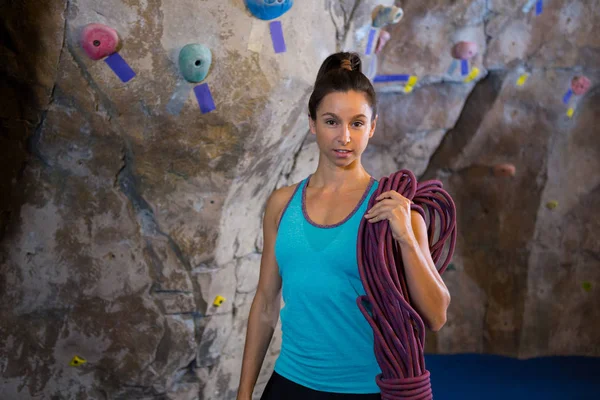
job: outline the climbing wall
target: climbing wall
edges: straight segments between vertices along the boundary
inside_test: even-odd
[[[274,188],[299,181],[315,169],[318,155],[313,135],[307,135],[306,107],[315,75],[324,57],[341,49],[361,52],[365,71],[381,95],[378,128],[362,161],[376,178],[404,167],[441,180],[457,202],[459,238],[453,264],[444,275],[453,297],[445,328],[427,338],[429,352],[486,352],[524,357],[551,354],[600,355],[597,295],[600,280],[597,208],[600,143],[597,136],[600,70],[600,3],[586,0],[447,0],[411,2],[356,0],[328,1],[180,0],[176,1],[78,0],[47,2],[29,0],[0,4],[2,47],[1,145],[0,218],[0,390],[3,399],[235,399],[248,314],[256,286],[262,248],[261,219],[267,197]],[[279,350],[281,333],[277,330],[258,381],[257,397],[268,379]]]
[[[270,20],[258,19],[242,1],[212,1],[142,2],[74,0],[66,2],[13,2],[2,6],[7,74],[11,79],[2,100],[3,143],[12,147],[2,183],[14,199],[10,204],[3,198],[2,280],[0,383],[3,399],[56,398],[132,399],[137,398],[211,399],[234,398],[237,383],[245,323],[256,282],[260,255],[257,247],[261,213],[284,159],[289,158],[306,133],[305,111],[308,93],[320,61],[335,49],[335,31],[323,6],[317,1],[295,8],[293,22],[289,12]],[[305,34],[307,28],[322,32],[322,37]],[[312,12],[317,4],[322,12]]]

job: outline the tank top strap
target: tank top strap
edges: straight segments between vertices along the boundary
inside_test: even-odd
[[[278,231],[285,219],[286,221],[291,219],[292,225],[301,221],[302,211],[302,190],[308,179],[308,176],[298,183],[290,199],[289,199],[282,212],[278,224]]]

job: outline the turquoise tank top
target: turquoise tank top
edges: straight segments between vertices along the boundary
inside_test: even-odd
[[[358,271],[357,254],[358,227],[367,209],[369,199],[380,183],[372,178],[359,203],[346,219],[334,225],[319,225],[310,220],[305,207],[306,185],[312,174],[298,184],[281,217],[275,244],[275,255],[282,280],[282,294],[284,305],[280,312],[282,335],[281,351],[273,369],[285,378],[315,390],[330,392],[363,394],[381,392],[374,379],[381,371],[374,354],[374,337],[372,329],[358,308],[356,298],[365,293]]]

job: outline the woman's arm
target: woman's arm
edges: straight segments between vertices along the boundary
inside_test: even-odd
[[[411,222],[413,235],[409,235],[409,239],[397,242],[401,250],[407,283],[413,305],[429,329],[437,331],[446,323],[446,312],[450,302],[450,295],[448,290],[437,270],[430,253],[426,225],[421,215],[415,211],[411,211]]]
[[[280,189],[269,196],[263,220],[263,251],[261,259],[258,287],[251,306],[247,326],[247,331],[242,363],[240,381],[237,398],[239,400],[250,400],[278,320],[281,302],[281,289],[282,283],[274,253],[274,245],[277,232],[277,221],[282,202],[285,200]]]

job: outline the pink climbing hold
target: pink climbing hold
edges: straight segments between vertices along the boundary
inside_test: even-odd
[[[456,59],[467,60],[472,58],[477,55],[478,51],[478,45],[474,42],[462,41],[454,45],[452,49],[452,57]]]
[[[509,177],[515,176],[516,170],[515,166],[512,164],[505,163],[503,164],[498,164],[493,167],[493,172],[494,176],[499,177]]]
[[[575,76],[572,80],[571,84],[571,88],[574,94],[577,95],[582,95],[586,93],[589,89],[591,85],[590,81],[587,77],[583,76]]]
[[[83,49],[90,58],[94,60],[98,60],[117,52],[119,41],[118,34],[114,29],[102,24],[93,23],[87,25],[83,30],[81,36],[81,44]]]
[[[375,52],[375,54],[378,54],[383,48],[389,39],[391,38],[391,34],[387,31],[381,30],[378,38],[376,47]]]

